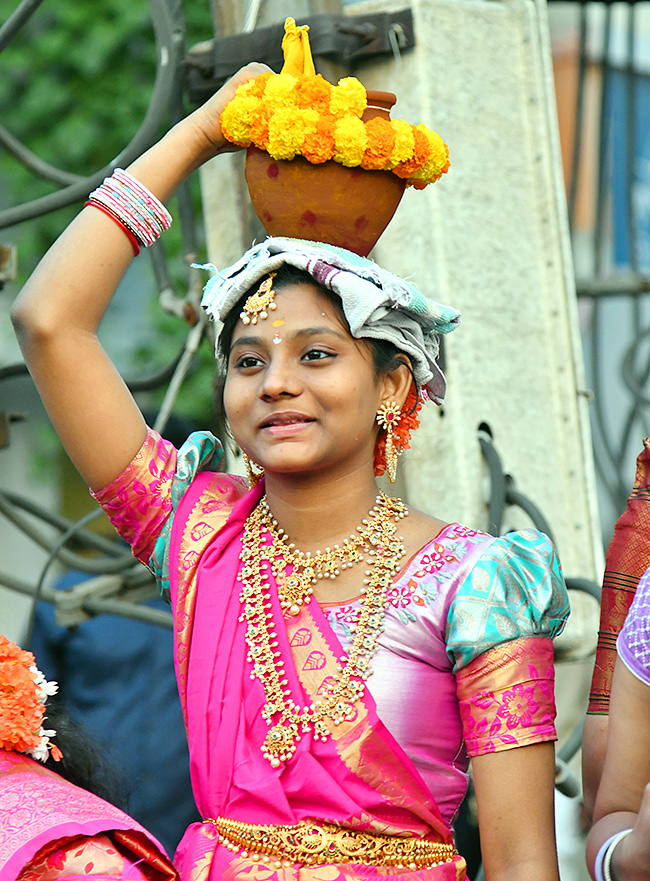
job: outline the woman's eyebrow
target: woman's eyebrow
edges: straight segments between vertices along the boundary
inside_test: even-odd
[[[238,346],[257,345],[264,345],[264,339],[260,336],[242,336],[232,341],[231,348],[234,348]]]
[[[312,327],[304,328],[298,331],[293,336],[298,337],[320,335],[326,334],[334,336],[344,340],[347,338],[347,335],[331,327],[321,326],[323,327]]]

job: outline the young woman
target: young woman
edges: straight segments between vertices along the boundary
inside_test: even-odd
[[[194,794],[205,822],[190,826],[175,856],[183,878],[325,879],[398,876],[434,881],[465,878],[465,863],[454,850],[452,824],[466,787],[468,752],[472,757],[485,869],[488,880],[557,881],[553,821],[554,725],[552,638],[562,627],[569,610],[559,566],[547,538],[531,529],[499,539],[425,515],[379,493],[374,476],[393,465],[424,394],[440,403],[446,386],[435,361],[437,333],[454,329],[457,313],[426,300],[413,286],[352,253],[310,242],[270,238],[207,284],[205,306],[225,322],[219,345],[225,373],[224,404],[233,437],[263,478],[250,492],[242,480],[218,472],[220,444],[207,433],[196,434],[178,451],[147,428],[134,401],[97,341],[95,328],[133,254],[132,243],[167,223],[161,205],[185,177],[205,160],[229,148],[221,134],[218,117],[238,86],[266,69],[251,64],[123,173],[117,173],[54,245],[16,301],[13,317],[27,362],[67,451],[134,553],[154,571],[174,608],[177,676],[188,729]]]

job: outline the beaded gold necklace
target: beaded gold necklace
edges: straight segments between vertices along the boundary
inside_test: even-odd
[[[378,637],[384,626],[384,608],[386,593],[399,569],[405,550],[403,537],[396,536],[398,522],[409,513],[402,500],[390,498],[380,491],[372,509],[353,535],[339,546],[311,555],[298,550],[274,519],[264,498],[247,519],[242,539],[241,566],[238,578],[242,585],[240,598],[243,608],[239,621],[247,623],[248,660],[253,664],[252,678],[257,678],[265,689],[266,701],[262,714],[270,729],[261,748],[264,756],[275,768],[292,757],[302,734],[312,729],[315,738],[324,740],[331,734],[329,725],[337,725],[354,716],[354,704],[365,692],[365,679],[371,674],[370,661],[375,650]],[[364,560],[367,565],[362,592],[363,599],[350,649],[319,699],[309,706],[299,707],[291,697],[272,619],[269,574],[274,575],[285,616],[298,614],[301,603],[309,601],[313,589],[311,585],[320,577],[334,578],[342,569]]]

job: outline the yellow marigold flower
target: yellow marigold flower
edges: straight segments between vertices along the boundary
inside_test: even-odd
[[[295,103],[302,108],[310,108],[325,114],[329,114],[330,97],[333,86],[319,74],[314,76],[304,75],[297,78],[295,85]]]
[[[269,119],[267,152],[275,159],[293,159],[300,150],[306,136],[316,131],[319,115],[317,111],[289,106],[275,112]]]
[[[252,96],[236,96],[224,109],[220,118],[221,128],[225,138],[241,146],[248,146],[250,142],[250,132],[251,126],[262,103],[259,98]]]
[[[337,86],[333,87],[331,91],[330,104],[330,113],[337,117],[342,117],[346,115],[350,115],[360,118],[367,106],[367,97],[366,90],[356,77],[347,77],[340,80]]]
[[[386,163],[391,157],[395,142],[395,134],[388,120],[378,116],[371,119],[364,123],[368,139],[368,143],[361,162],[362,169],[375,170],[383,169]]]
[[[427,184],[436,181],[448,170],[450,164],[448,149],[438,134],[432,131],[422,124],[416,127],[427,136],[431,148],[431,152],[423,167],[412,174],[414,180],[426,181]]]
[[[404,120],[391,120],[390,124],[395,133],[395,142],[390,159],[384,168],[389,169],[393,169],[399,164],[411,158],[415,144],[415,139],[412,126]]]
[[[334,160],[345,166],[354,167],[360,164],[367,146],[368,137],[363,123],[357,116],[345,116],[337,122],[334,133],[335,147],[333,156]]]
[[[271,76],[267,79],[263,98],[265,103],[271,112],[294,104],[295,98],[294,91],[296,82],[296,78],[287,74],[277,74]]]

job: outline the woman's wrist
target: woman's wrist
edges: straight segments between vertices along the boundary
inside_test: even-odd
[[[634,881],[647,878],[647,866],[644,858],[637,859],[634,846],[633,828],[619,831],[604,842],[597,855],[594,866],[594,873],[596,881]]]
[[[610,875],[613,881],[645,881],[648,877],[648,850],[647,841],[639,841],[639,830],[631,829],[629,835],[622,837],[613,849],[610,859]],[[639,844],[643,845],[639,853]]]

